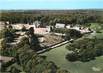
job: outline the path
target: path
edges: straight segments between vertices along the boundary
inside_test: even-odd
[[[38,51],[37,54],[40,54],[50,50],[63,45],[69,42],[70,41],[66,41],[62,42],[56,45],[51,46],[42,50]]]

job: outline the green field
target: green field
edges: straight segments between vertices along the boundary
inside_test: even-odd
[[[96,32],[91,35],[88,36],[91,36],[89,37],[94,36],[101,39],[102,38],[103,40],[103,27],[99,25],[101,24],[98,23],[91,23],[91,24],[90,28],[96,31]],[[102,23],[102,25],[103,25],[103,24]],[[99,32],[98,33],[98,31],[99,31]]]
[[[102,27],[98,25],[101,25],[98,23],[89,23],[91,24],[90,28],[96,30],[98,30]]]
[[[103,56],[99,57],[94,60],[87,62],[82,62],[78,61],[74,62],[70,62],[65,59],[65,56],[69,51],[64,47],[68,44],[64,45],[60,47],[56,48],[42,54],[40,55],[44,55],[47,56],[47,60],[50,61],[54,61],[52,62],[57,63],[55,64],[63,69],[68,69],[66,70],[70,71],[70,73],[103,73]]]

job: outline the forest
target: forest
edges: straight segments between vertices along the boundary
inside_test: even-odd
[[[99,9],[97,10],[16,10],[18,11],[14,10],[7,11],[3,10],[5,11],[1,11],[1,16],[0,21],[8,21],[13,24],[16,23],[28,23],[32,24],[33,22],[37,20],[40,21],[41,21],[42,25],[55,25],[55,23],[60,22],[58,23],[71,24],[75,24],[73,25],[77,24],[81,24],[82,25],[93,22],[96,23],[94,22],[99,23],[103,23],[103,10],[99,10]]]

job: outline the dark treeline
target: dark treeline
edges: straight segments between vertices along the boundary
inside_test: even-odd
[[[53,25],[58,22],[68,24],[82,24],[94,22],[103,23],[103,17],[102,13],[103,15],[103,10],[23,10],[25,11],[21,10],[13,10],[9,11],[1,11],[1,16],[0,21],[9,21],[11,23],[31,23],[35,21],[36,20],[42,21],[40,22],[44,25]]]

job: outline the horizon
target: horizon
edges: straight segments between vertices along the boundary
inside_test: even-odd
[[[103,9],[103,0],[89,0],[91,1],[87,0],[0,0],[0,10],[80,10],[84,9],[82,10],[87,9]]]
[[[38,10],[43,11],[47,11],[45,10],[50,11],[63,11],[67,10],[65,11],[74,10],[72,11],[79,10],[103,10],[103,8],[87,8],[89,9],[86,8],[84,9],[0,9],[0,11],[17,11],[21,10],[22,11],[26,11],[30,10],[30,11],[34,10],[35,11],[40,11]]]

